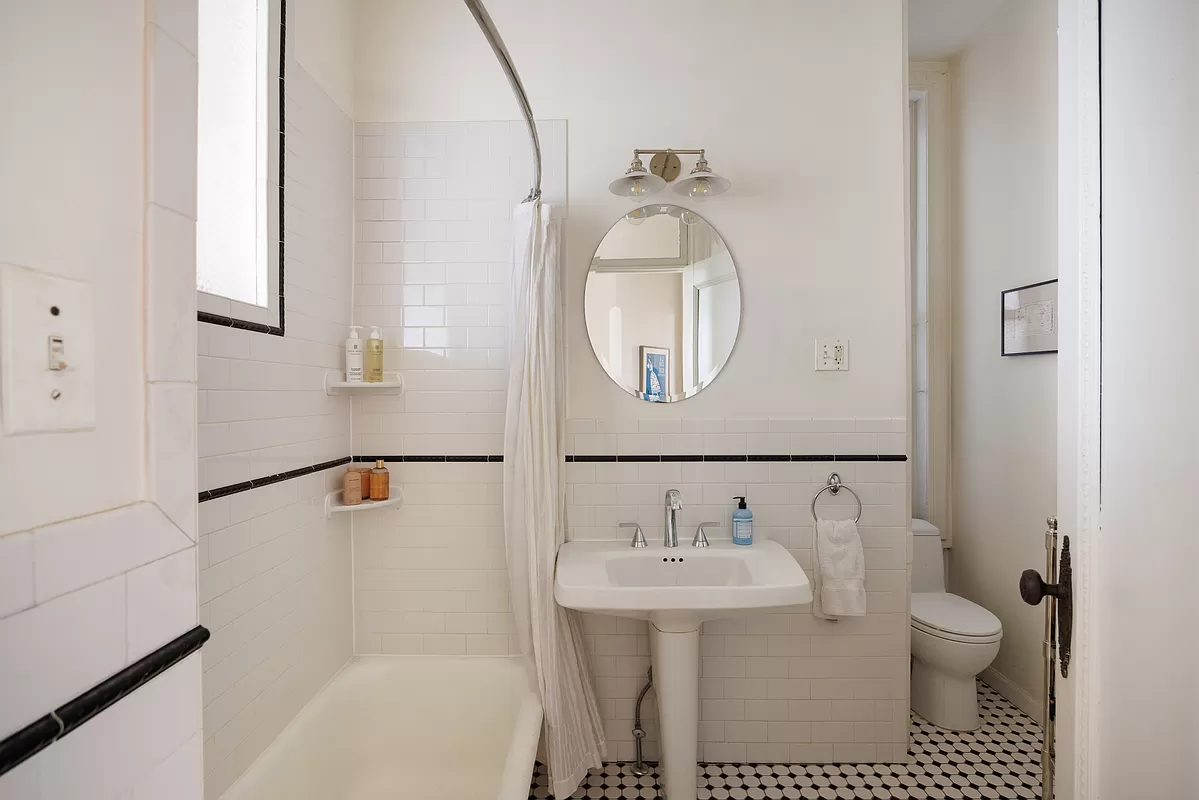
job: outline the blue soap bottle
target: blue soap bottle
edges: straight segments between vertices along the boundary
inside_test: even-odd
[[[732,513],[732,527],[733,543],[737,545],[753,545],[753,512],[747,508],[746,497],[738,496],[734,498],[739,501],[737,508]]]

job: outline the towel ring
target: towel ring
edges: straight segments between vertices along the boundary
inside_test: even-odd
[[[826,484],[813,497],[811,505],[812,516],[817,521],[819,518],[816,513],[816,503],[818,499],[826,490],[835,496],[841,489],[845,489],[854,497],[857,502],[858,510],[854,522],[859,522],[862,514],[862,503],[860,497],[848,486],[843,484],[838,473],[834,472],[829,475]]]

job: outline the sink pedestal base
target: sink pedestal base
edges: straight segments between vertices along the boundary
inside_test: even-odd
[[[662,632],[651,622],[649,626],[654,687],[659,711],[660,743],[660,772],[667,800],[695,800],[697,796],[696,775],[699,704],[699,631],[675,632]]]

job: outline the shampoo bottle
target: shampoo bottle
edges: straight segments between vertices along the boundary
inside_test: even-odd
[[[376,461],[375,468],[371,470],[370,477],[370,496],[372,500],[385,500],[389,499],[389,471],[386,469],[384,460],[381,459]]]
[[[753,545],[753,513],[747,508],[746,497],[740,496],[734,498],[739,501],[737,508],[732,512],[732,522],[733,544],[738,545]]]
[[[364,362],[365,382],[383,382],[383,343],[381,329],[374,325],[370,331],[370,338],[368,338]]]
[[[359,326],[350,326],[350,335],[345,342],[345,382],[364,382],[363,353],[363,342],[358,335]]]

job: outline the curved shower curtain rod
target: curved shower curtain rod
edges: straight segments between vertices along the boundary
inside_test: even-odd
[[[541,150],[535,122],[526,92],[513,64],[510,56],[491,18],[480,0],[464,0],[489,43],[506,75],[526,121],[532,146],[534,175],[532,187],[524,202],[529,202],[541,198]]]

